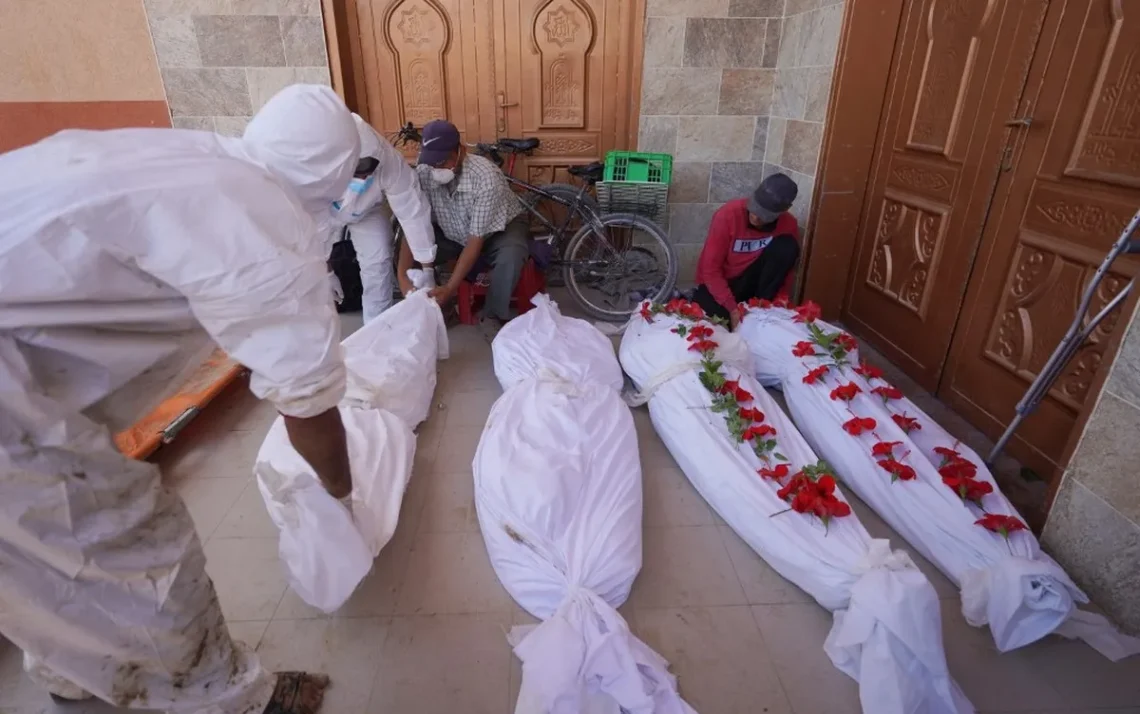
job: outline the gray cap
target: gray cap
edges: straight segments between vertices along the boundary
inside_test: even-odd
[[[754,192],[748,203],[748,210],[763,223],[769,223],[776,220],[780,214],[790,209],[798,193],[797,184],[789,177],[782,173],[776,173],[764,179]]]

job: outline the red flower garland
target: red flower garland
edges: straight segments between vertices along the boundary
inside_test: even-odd
[[[829,366],[825,365],[821,365],[811,370],[804,376],[802,381],[806,384],[814,384],[829,372]]]
[[[793,355],[797,357],[807,357],[816,355],[814,343],[809,341],[798,341],[792,351]]]
[[[893,449],[897,446],[902,445],[901,441],[884,442],[880,441],[873,445],[871,452],[873,456],[884,456],[893,457]]]
[[[892,483],[898,480],[902,480],[907,481],[916,479],[917,474],[913,468],[892,458],[877,461],[879,466],[890,473]]]
[[[900,399],[904,396],[901,390],[896,387],[889,385],[874,387],[871,392],[883,398],[884,402],[894,399]]]
[[[904,414],[892,414],[892,419],[904,432],[909,434],[912,431],[921,430],[921,425],[916,418],[907,416]]]
[[[856,395],[862,391],[860,387],[853,382],[849,382],[848,384],[839,386],[833,389],[830,394],[831,400],[840,400],[848,402],[854,399]]]
[[[882,378],[883,374],[882,370],[865,362],[862,363],[862,364],[854,368],[854,371],[869,381],[878,378]]]
[[[975,522],[975,524],[983,527],[1008,539],[1011,533],[1022,530],[1027,530],[1027,526],[1019,519],[1011,516],[996,514],[987,514]]]
[[[795,309],[796,316],[792,320],[797,323],[811,323],[820,318],[821,314],[821,310],[820,306],[812,301],[808,300]]]
[[[866,417],[861,418],[856,416],[844,423],[842,427],[846,432],[856,437],[866,431],[873,431],[877,425],[876,421],[872,418]]]
[[[827,526],[831,518],[849,516],[851,512],[849,505],[835,497],[836,482],[832,475],[824,473],[818,480],[814,480],[803,471],[799,471],[777,494],[779,498],[789,502],[791,509],[799,513],[815,514]]]
[[[983,496],[993,492],[993,487],[989,482],[976,479],[977,469],[976,465],[961,456],[958,451],[945,447],[935,447],[934,452],[942,457],[942,462],[938,470],[944,484],[951,489],[961,498],[965,501],[971,501],[981,508]]]
[[[758,470],[758,474],[763,478],[778,481],[788,476],[790,469],[789,465],[785,463],[781,463],[771,467],[764,466]]]

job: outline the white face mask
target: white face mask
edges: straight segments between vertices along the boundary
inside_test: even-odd
[[[443,185],[451,183],[455,178],[455,173],[453,169],[445,168],[432,168],[430,174],[432,179],[436,184]]]

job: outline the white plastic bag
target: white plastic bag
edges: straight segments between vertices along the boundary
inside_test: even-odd
[[[353,483],[349,509],[326,492],[310,465],[291,447],[282,417],[275,420],[257,455],[254,472],[271,518],[280,531],[279,553],[289,584],[307,604],[329,613],[338,609],[352,594],[396,529],[402,499],[411,475],[416,439],[413,428],[428,415],[436,379],[436,360],[447,356],[448,344],[442,314],[436,303],[424,294],[413,294],[342,342],[349,371],[349,388],[339,410],[344,424]]]
[[[841,333],[838,329],[818,319],[797,322],[797,311],[779,307],[749,308],[738,331],[750,348],[758,376],[782,387],[793,418],[810,444],[835,467],[844,481],[890,525],[961,588],[964,616],[973,626],[989,625],[998,650],[1007,651],[1030,644],[1052,633],[1084,639],[1112,660],[1140,652],[1140,640],[1120,635],[1103,617],[1078,610],[1075,604],[1089,599],[1039,546],[1030,530],[1019,530],[1004,537],[975,524],[986,514],[1020,518],[978,455],[952,437],[909,400],[898,395],[874,370],[860,367],[854,343],[845,352],[843,369],[816,344],[811,357],[804,346],[796,356],[797,344],[812,342],[810,324],[824,336]],[[951,450],[970,463],[976,482],[988,485],[990,492],[980,497],[984,511],[946,485],[939,470]],[[871,452],[880,443],[895,444],[889,456],[912,471],[901,471],[906,477],[895,481],[881,462],[889,455]],[[843,425],[855,417],[873,420],[874,427],[859,434],[848,434]],[[832,398],[832,389],[851,384],[858,390],[849,401]],[[823,371],[815,379],[804,380],[811,370]]]
[[[620,351],[622,365],[648,399],[650,416],[657,432],[689,480],[720,516],[772,567],[834,613],[834,624],[823,646],[835,666],[859,682],[861,705],[866,714],[944,714],[975,711],[948,674],[942,643],[939,604],[933,588],[904,552],[892,552],[886,540],[872,540],[854,514],[832,518],[826,526],[817,517],[792,511],[776,493],[799,469],[817,464],[818,459],[784,413],[751,376],[750,357],[742,340],[718,326],[658,313],[648,319],[634,315],[626,329]],[[692,351],[693,342],[677,332],[688,332],[696,323],[712,329],[708,339],[716,343],[715,360],[722,362],[721,373],[748,393],[747,408],[760,410],[762,423],[775,429],[775,446],[766,464],[747,442],[739,444],[730,434],[723,414],[712,412],[712,394],[698,376],[700,355]],[[759,475],[759,468],[788,464],[788,475],[775,482]]]
[[[584,321],[563,317],[547,296],[538,295],[535,309],[507,324],[492,343],[496,373],[506,391],[491,411],[473,464],[477,513],[493,567],[505,588],[524,609],[545,622],[512,630],[510,641],[523,664],[523,677],[516,714],[687,714],[692,711],[680,698],[665,661],[635,637],[616,609],[626,600],[641,565],[642,491],[637,439],[632,417],[619,395],[622,377],[609,340]]]

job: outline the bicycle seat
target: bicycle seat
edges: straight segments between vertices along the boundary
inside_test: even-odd
[[[531,151],[537,148],[540,144],[540,139],[532,137],[523,139],[503,138],[497,139],[497,146],[501,149],[506,151],[523,152]]]
[[[570,166],[567,170],[570,175],[580,178],[589,182],[596,182],[602,180],[604,173],[604,163],[599,161],[584,165]]]

